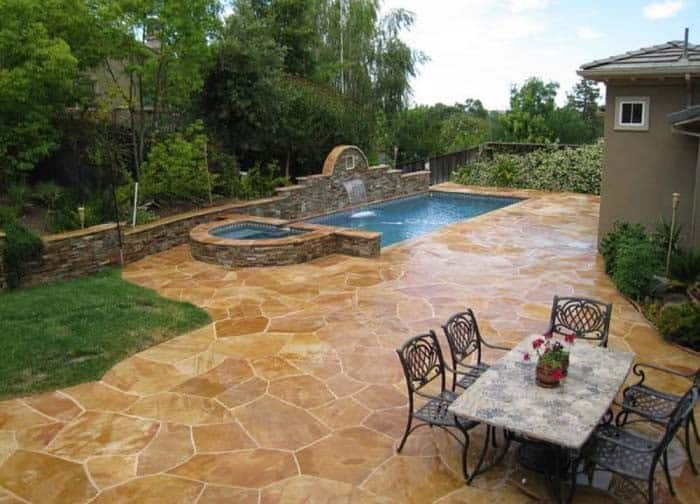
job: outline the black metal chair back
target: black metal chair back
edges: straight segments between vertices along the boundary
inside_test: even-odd
[[[429,333],[418,335],[407,340],[397,351],[400,361],[402,365],[408,388],[410,405],[413,406],[413,395],[437,378],[441,381],[441,392],[445,390],[445,371],[444,360],[436,334],[431,329]]]
[[[481,363],[482,352],[481,343],[481,336],[475,316],[471,309],[467,309],[466,311],[453,315],[442,327],[450,349],[452,364],[452,369],[457,369],[457,365],[463,362],[472,355],[476,353],[476,364]]]
[[[692,412],[697,402],[699,393],[697,387],[691,387],[681,398],[671,414],[663,437],[660,442],[658,456],[665,451],[675,436],[680,427],[684,425]]]
[[[592,299],[580,297],[563,297],[555,296],[553,302],[550,323],[550,331],[563,335],[573,335],[577,338],[599,342],[599,346],[607,348],[612,309],[612,304],[602,302]]]

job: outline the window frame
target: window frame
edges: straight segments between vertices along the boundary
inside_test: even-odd
[[[648,96],[642,97],[636,96],[623,96],[615,98],[614,125],[614,129],[622,131],[649,131],[649,112],[650,100]],[[622,121],[623,105],[628,104],[632,105],[637,104],[642,104],[642,123],[623,123]]]

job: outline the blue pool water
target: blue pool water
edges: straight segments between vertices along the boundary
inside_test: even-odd
[[[271,225],[252,222],[242,222],[214,228],[209,233],[218,237],[233,239],[244,240],[280,238],[301,234],[307,231],[304,230],[291,228],[282,228]]]
[[[520,201],[518,198],[496,197],[467,194],[436,192],[428,193],[370,205],[349,211],[344,211],[309,219],[311,223],[353,228],[371,231],[382,232],[382,247],[431,232],[449,224],[483,214]]]

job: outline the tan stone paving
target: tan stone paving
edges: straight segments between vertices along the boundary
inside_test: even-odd
[[[685,372],[698,366],[699,358],[664,342],[658,333],[620,296],[604,273],[594,246],[599,199],[588,195],[528,193],[528,200],[383,250],[379,259],[330,256],[305,264],[279,268],[227,270],[192,260],[185,245],[127,266],[124,277],[169,297],[193,302],[209,310],[215,323],[144,351],[116,365],[100,382],[84,384],[56,392],[0,403],[0,502],[136,502],[140,503],[281,502],[530,502],[542,493],[541,479],[518,468],[509,456],[502,467],[476,479],[472,487],[465,487],[452,470],[456,449],[426,430],[414,433],[400,456],[394,450],[404,428],[406,399],[402,374],[394,350],[406,337],[439,326],[449,315],[468,306],[474,308],[485,336],[497,343],[513,345],[528,334],[544,330],[553,294],[574,294],[599,298],[614,302],[611,345],[635,351],[641,357]],[[681,502],[700,502],[700,479],[693,479],[686,464],[676,480]],[[582,490],[581,502],[607,502],[610,498]],[[660,501],[671,500],[662,483]],[[665,381],[664,385],[676,389],[684,384]],[[446,189],[465,190],[448,184]]]

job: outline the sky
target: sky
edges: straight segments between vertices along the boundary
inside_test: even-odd
[[[582,63],[673,40],[682,40],[684,27],[690,27],[690,42],[700,44],[700,0],[383,0],[383,11],[402,7],[417,15],[413,29],[402,37],[410,46],[425,53],[431,60],[420,67],[420,73],[412,82],[414,103],[425,104],[462,102],[468,98],[480,99],[486,108],[504,110],[508,108],[511,85],[521,83],[531,75],[560,83],[559,102],[565,102],[565,92],[570,90],[579,78],[575,72]]]

